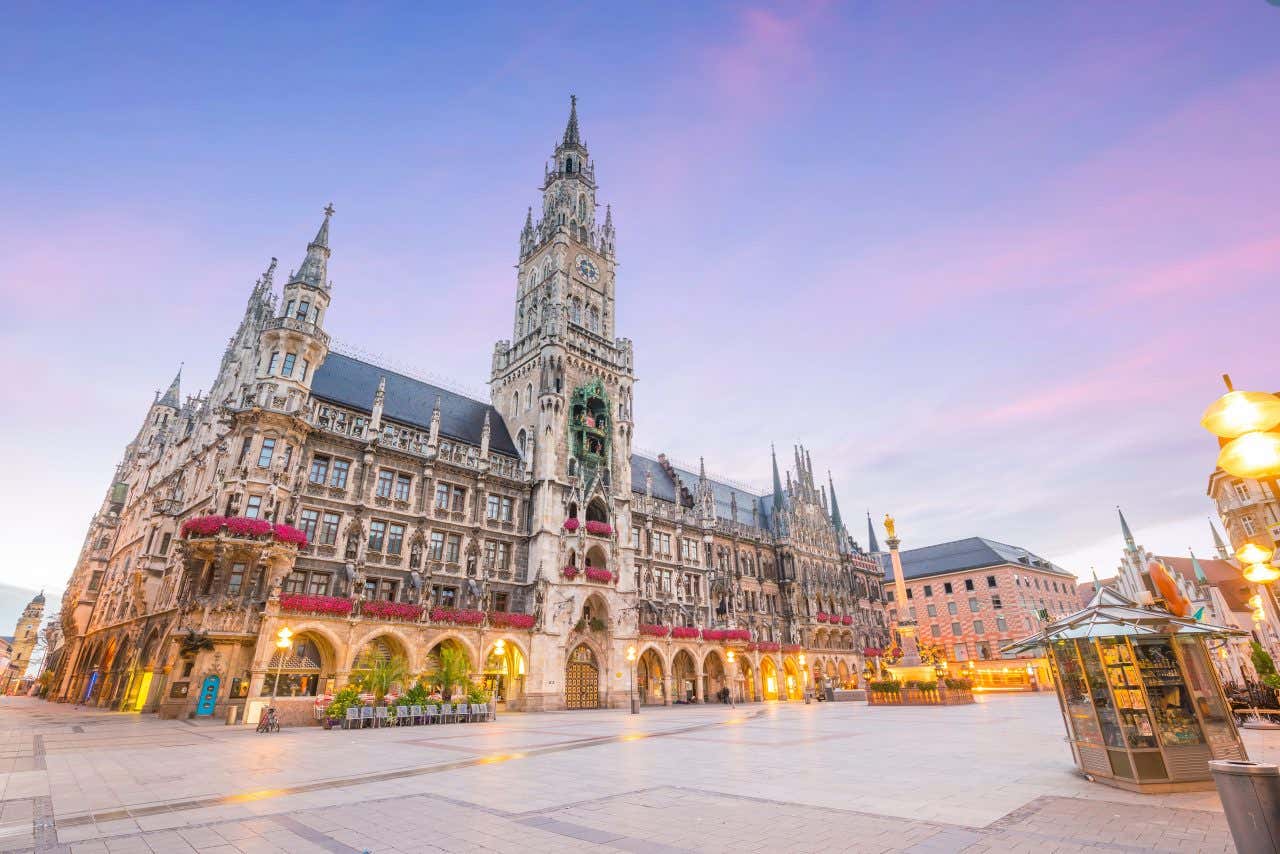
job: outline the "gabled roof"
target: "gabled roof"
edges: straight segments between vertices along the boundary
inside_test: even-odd
[[[905,579],[913,579],[1010,564],[1045,572],[1060,574],[1075,583],[1076,575],[1022,548],[979,537],[971,537],[966,539],[901,551],[900,555]],[[881,559],[887,581],[893,579],[890,555],[882,552]]]
[[[385,377],[386,385],[383,412],[386,418],[426,430],[430,428],[433,407],[438,396],[441,404],[440,432],[443,436],[479,446],[485,415],[489,413],[491,426],[490,449],[513,456],[518,455],[501,415],[491,405],[337,352],[330,352],[312,377],[312,394],[317,398],[371,414],[373,399],[381,379]]]

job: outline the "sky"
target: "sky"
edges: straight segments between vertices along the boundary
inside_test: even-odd
[[[182,364],[184,393],[207,389],[252,285],[275,255],[291,270],[333,202],[330,332],[341,342],[483,391],[494,341],[511,335],[518,233],[575,94],[600,188],[598,200],[612,204],[618,237],[617,333],[635,341],[637,445],[766,487],[771,442],[785,463],[802,441],[820,474],[830,468],[843,512],[865,543],[864,513],[895,515],[904,549],[978,534],[1029,548],[1081,575],[1108,574],[1120,557],[1119,504],[1144,545],[1162,554],[1211,553],[1206,487],[1217,447],[1197,423],[1229,371],[1238,387],[1275,390],[1280,232],[1275,217],[1280,129],[1280,8],[1263,0],[1157,3],[434,4],[35,4],[10,5],[0,37],[0,359],[0,419],[8,486],[0,496],[1,582],[60,590],[117,461],[152,399]]]

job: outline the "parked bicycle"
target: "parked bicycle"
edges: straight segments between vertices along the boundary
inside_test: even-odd
[[[273,707],[268,707],[264,712],[258,724],[256,732],[261,733],[280,732],[280,724],[277,715],[277,710]]]

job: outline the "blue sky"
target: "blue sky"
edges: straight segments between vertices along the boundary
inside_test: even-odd
[[[1279,7],[1252,3],[621,5],[466,4],[442,13],[423,4],[10,6],[0,40],[1,284],[10,310],[0,317],[4,434],[13,484],[0,507],[10,558],[2,579],[29,587],[62,584],[117,460],[155,390],[185,361],[184,390],[206,389],[252,284],[273,255],[295,267],[326,203],[334,202],[331,331],[338,339],[482,389],[494,340],[509,337],[518,231],[575,92],[605,202],[613,205],[620,249],[618,333],[636,341],[638,444],[749,482],[767,483],[769,442],[807,444],[818,469],[832,468],[845,514],[894,512],[906,547],[978,534],[1036,549],[1081,574],[1110,568],[1119,556],[1118,503],[1147,547],[1167,553],[1209,549],[1205,487],[1216,449],[1196,422],[1229,370],[1241,387],[1276,388],[1274,346],[1259,320],[1276,314],[1280,243],[1275,218]]]

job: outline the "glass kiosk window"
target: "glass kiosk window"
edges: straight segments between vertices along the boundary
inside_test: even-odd
[[[1104,638],[1099,640],[1099,648],[1107,679],[1111,689],[1127,746],[1131,748],[1157,748],[1156,736],[1144,696],[1138,670],[1134,663],[1126,641],[1122,638]]]
[[[1082,639],[1078,643],[1085,676],[1092,694],[1095,709],[1107,746],[1121,748],[1127,745],[1119,723],[1119,717],[1110,695],[1107,681],[1101,661],[1092,643]]]
[[[1092,701],[1089,695],[1074,644],[1069,641],[1059,641],[1051,646],[1068,713],[1073,735],[1076,740],[1098,744],[1102,744],[1102,736],[1094,714]]]
[[[1176,642],[1178,651],[1183,658],[1188,687],[1194,703],[1198,709],[1203,727],[1215,757],[1234,756],[1238,754],[1237,739],[1216,683],[1214,674],[1203,645],[1192,637],[1177,637]]]
[[[1134,648],[1142,678],[1151,702],[1153,714],[1158,724],[1162,743],[1166,746],[1197,745],[1205,743],[1197,720],[1189,691],[1183,680],[1170,638],[1135,640]]]

